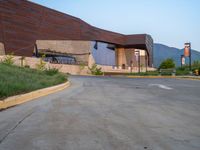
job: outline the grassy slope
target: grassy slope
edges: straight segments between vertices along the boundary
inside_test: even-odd
[[[54,75],[48,75],[44,72],[43,72],[28,68],[23,68],[15,66],[11,66],[3,64],[0,64],[0,99],[6,98],[6,97],[28,92],[43,88],[55,85],[62,83],[67,80],[66,76],[62,74],[58,73]]]

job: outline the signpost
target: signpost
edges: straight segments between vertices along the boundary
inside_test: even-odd
[[[184,64],[185,66],[185,59],[184,55],[181,55],[181,68]]]
[[[189,57],[189,66],[190,72],[192,70],[191,65],[191,43],[185,43],[184,51],[184,55],[185,57]]]

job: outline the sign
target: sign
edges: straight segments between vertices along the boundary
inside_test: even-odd
[[[183,65],[185,65],[185,57],[183,57],[181,58],[182,64]]]
[[[190,52],[191,44],[189,43],[185,43],[184,54],[185,57],[190,57]]]

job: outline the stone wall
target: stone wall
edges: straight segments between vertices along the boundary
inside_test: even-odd
[[[58,64],[52,64],[47,62],[46,64],[46,68],[57,68],[60,72],[67,73],[74,75],[85,75],[89,74],[89,71],[87,66],[86,65],[83,69],[83,67],[78,65],[74,65]],[[31,67],[29,68],[36,68],[36,65],[39,64],[40,60],[39,58],[27,57],[26,56],[24,61],[23,62],[24,66],[26,65]],[[21,56],[15,56],[13,60],[14,60],[14,64],[20,66],[21,66],[21,59],[20,61]],[[5,54],[4,56],[0,56],[0,60],[3,60],[5,58]]]
[[[46,68],[57,68],[60,72],[67,73],[74,75],[89,75],[90,73],[88,66],[83,67],[78,65],[74,65],[58,64],[52,64],[47,62],[46,64]],[[121,73],[125,72],[127,73],[131,71],[130,68],[130,67],[126,69],[121,69],[116,67],[110,66],[98,65],[98,67],[101,67],[103,72],[121,72]],[[30,68],[36,68],[36,65],[39,64],[40,60],[39,58],[29,57],[25,57],[25,59],[23,63],[24,67],[26,65],[30,66]],[[21,59],[20,61],[21,56],[14,56],[14,61],[15,65],[21,66]],[[94,60],[91,54],[89,58],[89,64],[88,62],[89,67],[91,67],[93,63],[94,65]],[[134,72],[138,72],[138,67],[133,67],[132,71]],[[1,62],[4,58],[5,60],[5,55],[1,55],[3,56],[0,56],[0,60]],[[148,66],[148,71],[152,71],[157,70],[154,68],[149,68]],[[146,70],[145,69],[143,66],[143,69],[141,69],[142,72]]]
[[[90,53],[91,51],[91,42],[89,41],[78,41],[60,40],[37,40],[36,42],[38,49],[48,49],[57,52],[72,54],[79,54]],[[88,62],[88,59],[89,55],[73,55],[76,57],[77,61],[81,61]]]

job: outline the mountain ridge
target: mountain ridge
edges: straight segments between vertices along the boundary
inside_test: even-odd
[[[153,56],[154,54],[153,59],[153,63],[154,67],[158,68],[162,61],[168,58],[172,58],[174,61],[176,65],[176,67],[182,66],[181,65],[181,55],[185,54],[184,53],[184,49],[180,49],[173,47],[168,46],[160,43],[154,43]],[[197,61],[195,60],[199,60],[200,62],[200,52],[196,50],[193,50],[192,48],[192,62]],[[186,58],[186,64],[190,63],[189,62],[189,58]]]

